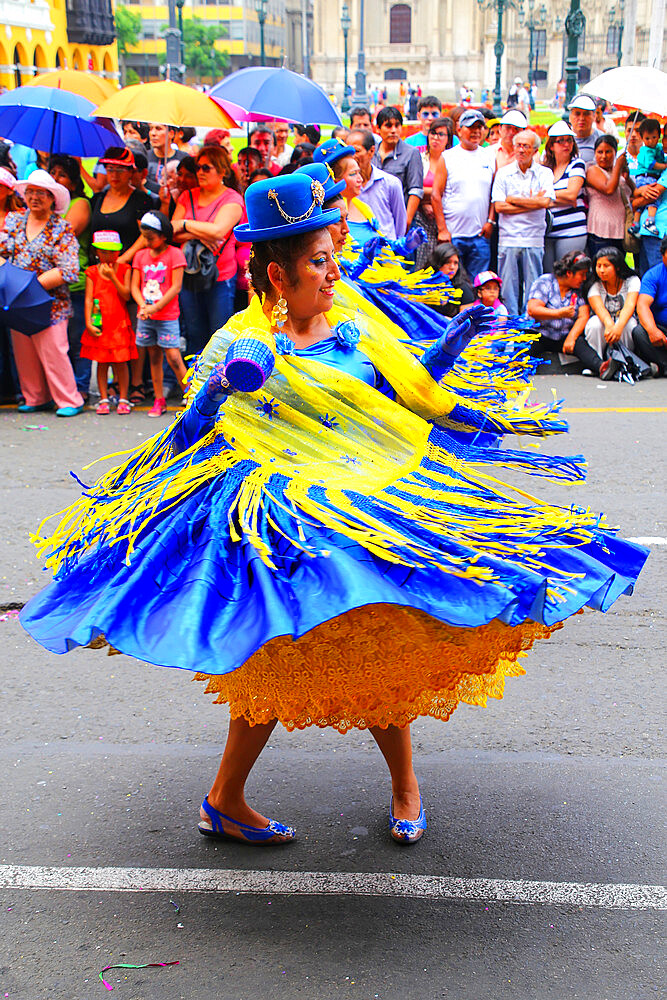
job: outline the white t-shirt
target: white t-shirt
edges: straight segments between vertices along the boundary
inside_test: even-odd
[[[615,321],[622,309],[628,293],[640,293],[641,281],[639,277],[634,274],[623,280],[617,295],[612,295],[607,292],[601,282],[597,281],[592,285],[588,293],[588,298],[595,296],[600,297],[607,310]]]
[[[475,150],[466,150],[459,145],[443,152],[447,173],[447,179],[443,199],[443,208],[447,227],[452,237],[470,237],[479,235],[481,228],[488,220],[491,189],[495,167],[495,147],[479,147]]]
[[[291,157],[294,150],[294,147],[288,144],[286,144],[284,149],[281,153],[274,156],[273,159],[279,164],[281,168],[285,166],[290,163]]]
[[[550,199],[554,201],[554,178],[551,170],[534,161],[524,174],[515,161],[498,170],[493,184],[492,197],[493,202],[505,202],[510,196],[527,197],[536,196],[541,189]],[[536,209],[514,214],[499,213],[499,246],[525,248],[543,248],[546,223],[546,209]]]

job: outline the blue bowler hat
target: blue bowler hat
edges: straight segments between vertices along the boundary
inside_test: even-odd
[[[346,181],[335,182],[333,173],[328,165],[324,163],[313,163],[302,166],[297,169],[296,173],[308,174],[312,178],[320,182],[323,186],[325,190],[325,194],[324,203],[325,205],[339,196],[346,187]]]
[[[356,151],[354,147],[346,144],[339,138],[332,138],[317,146],[313,153],[313,162],[320,163],[332,164],[338,160],[348,156],[354,156]]]
[[[246,213],[249,221],[234,228],[234,234],[239,242],[258,242],[278,239],[324,228],[340,220],[340,211],[336,209],[321,210],[326,196],[323,182],[298,171],[288,175],[284,175],[254,183],[245,192]]]

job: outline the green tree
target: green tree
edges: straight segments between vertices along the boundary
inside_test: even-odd
[[[122,83],[126,85],[128,72],[126,61],[129,48],[138,45],[141,28],[141,19],[140,15],[123,6],[117,6],[115,12],[115,23],[119,61],[121,65]]]
[[[223,75],[229,64],[229,53],[215,48],[215,42],[228,37],[227,29],[222,25],[209,25],[196,16],[183,21],[183,33],[184,60],[186,68],[186,73],[195,77],[197,82],[207,79],[215,80]],[[169,28],[166,24],[162,29],[163,33]],[[160,56],[160,61],[164,64],[164,56]]]

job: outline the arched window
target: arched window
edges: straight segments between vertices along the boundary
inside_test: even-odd
[[[395,44],[411,44],[411,9],[409,5],[405,4],[395,4],[390,11],[390,43]]]
[[[14,66],[15,87],[20,87],[22,84],[22,78],[21,67],[26,65],[25,58],[25,54],[21,46],[17,45],[14,50],[13,56]]]

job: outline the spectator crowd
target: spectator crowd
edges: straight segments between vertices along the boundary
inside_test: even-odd
[[[422,95],[416,107],[417,131],[407,130],[400,109],[381,105],[374,120],[368,108],[352,107],[349,127],[338,127],[324,142],[318,125],[290,125],[277,121],[255,123],[240,149],[222,128],[198,137],[195,129],[122,121],[122,137],[93,165],[65,154],[52,155],[13,144],[11,135],[0,141],[0,258],[35,272],[52,299],[50,325],[32,337],[0,324],[0,395],[27,413],[55,407],[59,416],[77,416],[90,399],[99,415],[131,412],[132,406],[152,400],[149,416],[163,416],[169,395],[181,396],[186,359],[201,352],[212,332],[248,303],[247,247],[234,240],[233,227],[245,220],[244,193],[255,182],[314,163],[325,163],[344,187],[349,238],[357,249],[380,234],[393,241],[420,227],[424,240],[405,260],[406,269],[429,267],[447,276],[460,294],[444,310],[451,316],[479,298],[500,316],[526,314],[540,330],[533,349],[538,356],[573,355],[587,375],[619,379],[629,364],[636,377],[664,376],[667,370],[667,169],[667,125],[635,111],[626,119],[623,142],[603,103],[581,94],[569,105],[569,121],[559,120],[549,128],[544,145],[526,117],[525,99],[517,99],[499,119],[467,102],[445,114],[439,98]]]

